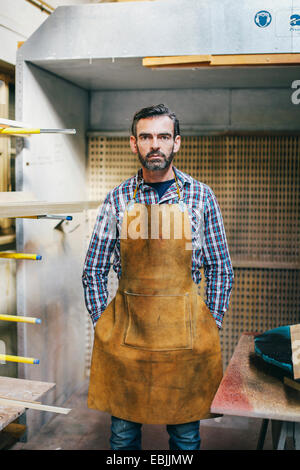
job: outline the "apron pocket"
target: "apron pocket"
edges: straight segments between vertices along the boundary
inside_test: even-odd
[[[191,312],[189,295],[152,295],[132,293],[124,291],[125,302],[127,314],[127,324],[125,330],[123,345],[129,346],[140,349],[155,351],[163,351],[185,349],[192,349],[191,318]]]

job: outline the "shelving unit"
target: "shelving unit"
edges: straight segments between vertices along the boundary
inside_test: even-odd
[[[35,380],[13,379],[9,377],[0,377],[0,405],[3,410],[0,419],[0,430],[6,427],[18,417],[23,414],[26,409],[30,409],[67,414],[72,410],[54,406],[43,405],[35,400],[43,396],[55,387],[55,383],[37,381]],[[72,216],[59,216],[56,214],[69,213],[77,213],[96,208],[100,205],[100,201],[81,201],[59,202],[38,201],[33,197],[21,191],[15,192],[0,192],[0,218],[32,218],[49,220],[56,219],[60,219],[61,223],[66,219],[72,220]],[[32,128],[32,127],[20,122],[0,118],[0,137],[20,136],[20,135],[28,137],[34,134],[76,134],[76,129],[48,129]],[[40,363],[40,359],[4,354],[0,350],[0,364],[9,361],[25,364],[35,365]],[[41,320],[33,317],[14,315],[0,315],[0,321],[13,321],[19,323],[41,323]],[[25,260],[28,259],[41,259],[42,255],[33,255],[25,253],[19,253],[1,252],[0,257],[12,258]],[[31,393],[30,400],[28,400],[28,393]]]

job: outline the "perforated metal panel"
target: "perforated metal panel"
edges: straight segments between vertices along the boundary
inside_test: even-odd
[[[138,161],[129,148],[128,139],[122,138],[90,137],[88,147],[88,168],[89,188],[90,198],[103,201],[107,193],[123,181],[135,174],[139,166]],[[118,285],[115,274],[111,268],[109,280],[109,300],[113,296]],[[97,210],[89,211],[89,232],[88,236],[90,237],[94,226],[97,214]]]
[[[235,274],[235,280],[229,309],[225,316],[221,337],[224,368],[228,364],[242,331],[263,331],[281,325],[300,322],[300,217],[299,213],[300,175],[299,136],[197,136],[183,138],[181,150],[176,156],[175,165],[195,178],[209,185],[215,193],[221,209]],[[140,165],[136,157],[130,152],[128,138],[98,137],[89,137],[89,185],[91,198],[104,198],[108,191],[136,172]],[[117,279],[112,275],[110,279],[110,296],[113,296],[117,286]],[[90,231],[92,229],[97,215],[90,213]],[[205,296],[205,280],[200,287],[200,295]]]
[[[135,174],[139,166],[137,160],[129,148],[128,139],[122,138],[90,137],[88,143],[88,182],[89,198],[103,201],[108,191],[112,189],[126,179]],[[86,329],[86,373],[89,374],[90,363],[92,350],[94,329],[88,317],[87,316]],[[98,210],[89,210],[86,214],[86,221],[88,228],[86,242],[87,249],[96,219]],[[108,303],[113,298],[118,287],[118,280],[115,272],[111,267],[108,280],[108,292],[109,290]]]

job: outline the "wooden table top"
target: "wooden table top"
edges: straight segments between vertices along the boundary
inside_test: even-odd
[[[38,381],[28,380],[6,377],[0,377],[0,396],[14,399],[30,401],[36,401],[44,395],[48,391],[55,387],[55,383],[42,382]],[[24,407],[14,405],[10,406],[0,404],[0,431],[17,418],[24,413],[25,409]]]
[[[276,367],[265,363],[254,352],[254,333],[244,333],[241,337],[228,366],[213,401],[211,408],[211,413],[239,416],[260,418],[287,421],[300,422],[300,391],[294,389],[288,386],[283,383],[283,373]]]

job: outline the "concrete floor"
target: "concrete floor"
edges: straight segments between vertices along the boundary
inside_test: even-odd
[[[88,409],[86,404],[87,398],[88,382],[79,391],[71,396],[64,406],[73,409],[68,415],[54,414],[52,419],[33,437],[27,442],[18,442],[12,445],[8,450],[109,450],[110,424],[110,415],[94,410]],[[261,419],[252,419],[237,417],[224,416],[216,419],[202,421],[200,427],[201,441],[201,450],[256,450],[261,423]],[[163,425],[143,425],[143,450],[168,450],[168,435]],[[269,425],[263,450],[272,450],[271,430]]]

